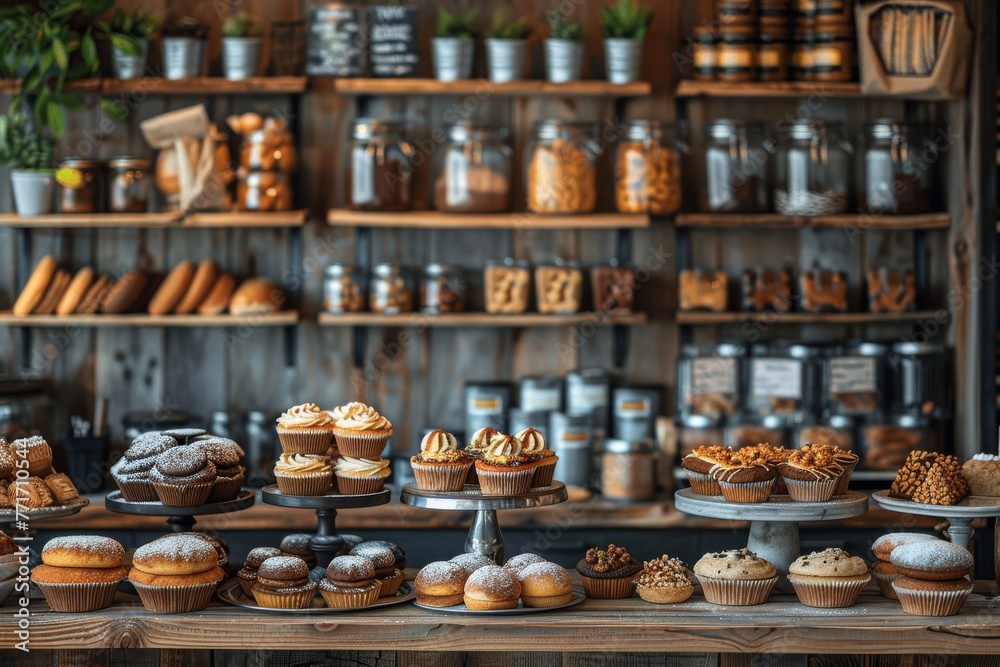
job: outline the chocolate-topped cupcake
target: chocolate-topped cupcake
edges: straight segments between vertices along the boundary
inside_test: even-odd
[[[304,609],[309,607],[316,591],[317,584],[309,580],[309,568],[302,559],[291,556],[274,556],[263,561],[257,571],[257,579],[251,589],[258,606],[282,609]]]
[[[217,475],[212,491],[209,497],[209,502],[219,502],[231,500],[238,496],[244,481],[245,466],[241,465],[241,461],[245,454],[243,449],[233,440],[221,437],[195,439],[191,446],[201,449],[215,466]]]
[[[583,559],[577,563],[576,568],[581,577],[587,597],[600,599],[619,599],[631,597],[633,589],[633,576],[643,569],[642,563],[634,559],[625,548],[611,544],[605,549],[590,548]]]
[[[396,558],[392,550],[387,546],[382,546],[370,543],[363,543],[353,548],[349,555],[367,558],[372,562],[376,578],[380,584],[379,598],[395,595],[404,581],[404,573],[395,566]]]
[[[311,569],[317,564],[317,559],[315,554],[312,550],[310,544],[312,536],[308,534],[290,534],[281,540],[279,548],[283,555],[293,556],[303,559]]]
[[[184,507],[201,505],[207,501],[217,477],[216,467],[207,457],[204,451],[192,446],[177,446],[158,455],[154,466],[150,472],[150,479],[161,502],[165,505]]]
[[[240,585],[247,597],[253,599],[252,585],[256,583],[258,570],[260,566],[266,559],[274,557],[281,556],[282,552],[278,549],[273,547],[258,547],[251,550],[248,554],[241,570],[236,574]]]
[[[362,556],[348,555],[334,558],[326,570],[325,578],[319,583],[319,591],[329,608],[356,608],[372,605],[380,596],[381,584],[377,579],[372,561]]]

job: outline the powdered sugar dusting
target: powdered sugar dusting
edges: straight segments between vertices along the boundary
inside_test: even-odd
[[[351,549],[349,553],[354,556],[360,556],[365,558],[370,561],[373,566],[380,569],[390,567],[395,563],[396,559],[391,550],[387,547],[362,543]]]
[[[937,537],[921,533],[908,533],[898,532],[884,535],[875,540],[872,546],[872,550],[876,551],[883,548],[895,549],[897,547],[908,544],[931,541],[938,541]]]
[[[983,453],[978,453],[971,458],[975,461],[994,462],[1000,462],[1000,456]]]
[[[491,596],[506,598],[518,595],[520,591],[520,586],[511,571],[499,566],[493,565],[479,568],[468,579],[466,585],[466,591],[471,587],[481,587]]]
[[[973,563],[973,557],[969,551],[959,546],[940,540],[913,543],[901,546],[893,550],[890,558],[891,564],[901,567],[928,570],[963,568],[971,567]]]
[[[533,553],[524,553],[511,558],[505,563],[504,567],[510,570],[517,572],[529,565],[546,562],[545,558]]]
[[[59,549],[67,549],[97,555],[104,558],[121,560],[124,556],[125,551],[123,546],[117,541],[107,537],[90,535],[79,535],[54,538],[48,542],[42,550],[42,554]]]
[[[134,561],[142,561],[146,559],[155,559],[173,562],[195,563],[208,560],[217,561],[218,554],[215,548],[203,538],[190,535],[168,535],[157,539],[137,549],[133,557]]]
[[[339,556],[333,559],[327,569],[326,575],[328,579],[356,582],[374,578],[375,574],[373,563],[368,557],[353,555]]]
[[[263,562],[258,570],[258,576],[263,578],[281,580],[281,581],[308,577],[309,569],[304,560],[295,556],[276,556],[267,559]]]
[[[448,561],[435,561],[427,565],[419,571],[416,579],[426,585],[437,585],[442,584],[464,576],[463,568],[458,564]]]
[[[490,559],[477,553],[465,553],[450,559],[450,562],[460,565],[465,571],[468,576],[480,568],[496,564]]]
[[[571,583],[571,578],[566,569],[556,563],[546,562],[539,562],[523,567],[517,574],[518,580],[523,583],[526,578],[533,577],[545,577],[562,584]]]

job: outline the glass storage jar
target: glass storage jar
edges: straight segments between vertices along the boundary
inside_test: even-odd
[[[948,387],[955,381],[950,375],[949,353],[945,345],[939,343],[901,342],[893,345],[888,361],[888,372],[893,385],[892,400],[893,410],[899,412],[937,418],[949,416],[951,411]]]
[[[933,164],[935,160],[927,161],[926,155],[937,155],[938,149],[928,138],[926,128],[889,119],[881,119],[865,125],[862,150],[863,162],[857,172],[859,180],[858,191],[859,206],[865,211],[872,214],[914,214],[930,211],[932,207],[934,174]]]
[[[856,451],[857,437],[857,424],[855,418],[847,415],[830,415],[819,423],[803,424],[797,428],[795,439],[790,444],[795,448],[800,448],[806,444],[826,444],[833,445],[848,451]]]
[[[557,257],[553,263],[541,265],[535,268],[535,288],[538,312],[549,314],[571,314],[580,311],[583,283],[583,274],[582,270],[577,262],[569,262]]]
[[[108,188],[108,208],[109,212],[126,213],[144,213],[148,211],[149,196],[152,176],[150,172],[151,164],[148,160],[126,156],[111,158],[108,164],[109,181]]]
[[[786,81],[790,79],[790,65],[792,50],[791,34],[786,24],[779,27],[767,27],[761,24],[757,57],[758,65],[758,81]]]
[[[412,294],[408,286],[401,267],[388,263],[380,263],[373,267],[369,283],[369,309],[373,312],[391,315],[412,311]]]
[[[854,23],[834,23],[817,21],[812,36],[812,46],[808,64],[810,71],[808,80],[828,82],[844,82],[857,80],[857,46],[856,29]]]
[[[861,462],[864,468],[875,470],[898,470],[912,451],[927,449],[929,421],[926,417],[908,414],[892,414],[885,418],[873,417],[866,421],[862,429],[862,443]]]
[[[104,191],[103,179],[104,167],[102,162],[76,157],[67,157],[60,162],[56,174],[56,181],[59,186],[59,209],[61,213],[76,214],[98,213],[102,211],[102,199]]]
[[[591,276],[593,303],[595,311],[625,314],[632,311],[636,286],[635,279],[635,272],[633,268],[620,266],[617,260],[613,260],[606,266],[596,266],[591,269]]]
[[[818,348],[802,344],[783,344],[755,345],[749,360],[747,410],[758,415],[776,415],[782,417],[788,424],[801,422],[806,416],[812,414],[816,404]]]
[[[412,207],[412,182],[413,166],[410,161],[414,153],[412,146],[403,138],[403,127],[401,123],[369,118],[360,118],[355,121],[350,152],[350,162],[347,172],[347,207],[354,210],[389,211],[403,211]]]
[[[884,361],[889,348],[886,344],[874,342],[853,342],[844,347],[835,347],[828,349],[823,359],[823,409],[828,414],[855,415],[869,415],[879,411],[881,398],[887,394],[886,389]]]
[[[636,120],[628,122],[624,131],[625,136],[617,148],[615,167],[616,210],[623,213],[648,213],[656,215],[666,215],[676,213],[681,208],[681,161],[675,129],[656,120]]]
[[[678,363],[677,381],[678,413],[682,415],[703,415],[713,417],[721,417],[739,412],[741,405],[743,360],[746,356],[746,347],[740,343],[725,342],[714,344],[687,344],[681,347]]]
[[[531,277],[528,263],[523,261],[516,261],[511,258],[507,258],[502,261],[489,261],[484,271],[484,307],[486,312],[496,314],[516,314],[526,312],[528,307]]]
[[[716,47],[717,55],[716,78],[723,81],[732,82],[741,82],[752,81],[756,79],[757,69],[758,30],[756,24],[733,24],[724,25],[719,28],[718,41]]]
[[[292,134],[286,130],[268,129],[262,128],[244,136],[239,148],[240,166],[248,170],[278,171],[284,173],[291,173],[295,171],[297,164],[297,155]]]
[[[747,415],[731,419],[725,430],[725,446],[737,449],[762,443],[766,443],[776,446],[787,446],[786,425],[783,419],[776,415],[769,415],[759,416]]]
[[[527,210],[536,213],[588,213],[594,210],[596,203],[596,179],[595,162],[598,152],[595,136],[595,127],[593,123],[570,122],[552,119],[536,122],[533,128],[533,139],[527,150],[526,184],[527,198]]]
[[[236,189],[236,209],[244,211],[284,211],[291,210],[293,206],[293,189],[288,175],[280,172],[248,171],[241,169],[239,173]]]
[[[695,80],[715,80],[718,58],[716,31],[706,26],[701,26],[694,29],[692,48],[693,71],[692,75]]]
[[[680,427],[678,435],[678,440],[680,455],[682,457],[686,456],[699,446],[706,445],[722,445],[725,440],[725,432],[722,426],[722,419],[716,416],[699,414],[691,414],[680,418]]]
[[[359,312],[365,310],[365,298],[361,285],[362,277],[356,269],[349,265],[336,263],[326,267],[324,274],[323,297],[324,310],[328,313],[335,314],[350,312]]]
[[[842,127],[837,123],[828,123],[818,120],[797,120],[785,125],[780,134],[780,146],[776,167],[776,183],[774,195],[775,211],[783,215],[806,216],[829,215],[841,213],[847,210],[849,193],[850,156],[854,151],[843,136]]]
[[[422,312],[433,315],[460,312],[464,309],[466,287],[460,272],[453,267],[439,263],[430,263],[425,267],[421,287],[421,308]]]
[[[653,447],[651,440],[606,439],[603,445],[603,451],[601,459],[601,493],[606,499],[632,502],[652,499],[655,494],[655,471]]]
[[[497,127],[476,127],[466,121],[449,127],[448,139],[440,150],[440,157],[434,184],[434,206],[438,211],[460,213],[490,213],[508,211],[510,202],[513,151],[507,143],[507,129]]]
[[[764,146],[764,131],[762,123],[728,119],[721,119],[707,123],[703,128],[703,148],[695,156],[701,176],[704,180],[699,192],[698,209],[704,212],[748,213],[766,212],[769,207],[768,195],[769,191],[767,174],[769,153]]]

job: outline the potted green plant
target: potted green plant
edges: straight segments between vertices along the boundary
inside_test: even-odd
[[[436,78],[441,81],[453,81],[459,79],[468,79],[472,77],[475,25],[478,12],[475,8],[460,14],[453,14],[442,7],[439,10],[435,36],[432,40],[432,53]]]
[[[521,79],[525,68],[527,47],[527,39],[530,34],[530,29],[524,19],[513,19],[508,8],[501,8],[495,12],[492,23],[487,31],[485,40],[488,74],[490,81],[501,83]]]
[[[545,39],[545,59],[547,81],[554,83],[563,83],[581,79],[584,50],[582,38],[583,33],[581,25],[577,22],[569,20],[567,15],[558,9],[548,12],[548,20],[551,32],[551,37]]]
[[[112,64],[114,76],[119,79],[128,80],[140,78],[144,74],[147,60],[149,39],[157,30],[162,22],[160,17],[137,8],[130,13],[117,7],[110,22],[102,21],[94,22],[100,35],[111,43]]]
[[[262,29],[246,12],[236,12],[225,19],[222,28],[222,62],[224,77],[229,80],[240,80],[257,75],[260,65],[262,46]]]
[[[605,50],[607,77],[609,81],[615,84],[626,84],[639,78],[644,42],[652,16],[651,10],[641,6],[633,0],[618,0],[615,4],[602,8],[601,21]]]
[[[0,164],[8,164],[11,168],[11,181],[16,213],[24,217],[41,215],[51,213],[55,186],[55,172],[53,166],[53,156],[52,143],[36,132],[31,131],[24,116],[7,114],[0,117]]]
[[[166,79],[173,80],[198,77],[202,75],[206,56],[207,28],[204,23],[191,17],[173,17],[164,25],[161,42],[162,52],[163,74]]]

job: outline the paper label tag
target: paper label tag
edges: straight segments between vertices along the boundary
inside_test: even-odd
[[[555,411],[560,409],[560,390],[556,388],[524,387],[521,392],[520,399],[520,408],[533,411]]]
[[[493,416],[502,415],[504,411],[503,399],[500,395],[488,396],[481,395],[469,400],[467,406],[467,413],[482,416]]]
[[[351,183],[352,191],[351,201],[355,204],[370,204],[374,198],[374,188],[375,158],[374,154],[362,147],[358,147],[352,150],[352,168]]]
[[[872,358],[860,357],[837,357],[829,359],[829,367],[830,371],[829,390],[831,394],[864,393],[873,393],[877,391],[876,382],[876,360]]]
[[[469,199],[469,172],[470,166],[466,157],[461,150],[452,150],[448,152],[446,170],[447,178],[446,201],[451,206],[457,206],[465,204]]]
[[[581,384],[570,386],[568,390],[568,406],[575,413],[587,413],[596,408],[607,406],[608,400],[608,394],[607,387],[603,385],[594,385]]]
[[[736,358],[703,357],[692,359],[692,381],[691,394],[696,395],[725,394],[736,394],[737,388]]]
[[[752,363],[752,385],[751,392],[754,397],[773,397],[799,399],[802,397],[802,364],[799,360],[783,359],[754,359]]]
[[[615,407],[615,415],[622,418],[649,418],[651,411],[651,407],[649,399],[642,399],[640,400],[627,400],[619,401]]]

